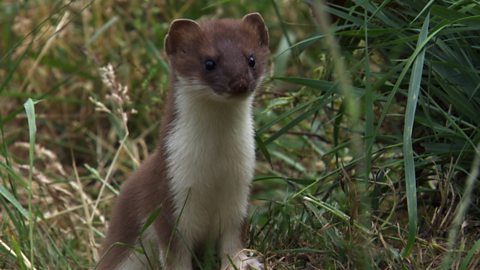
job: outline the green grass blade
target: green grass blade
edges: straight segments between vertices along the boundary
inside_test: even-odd
[[[92,36],[86,43],[86,46],[90,47],[92,43],[93,43],[103,34],[116,23],[119,21],[119,17],[117,16],[115,16],[112,18],[97,30]]]
[[[28,212],[18,201],[3,185],[0,185],[0,195],[3,197],[15,207],[24,218],[29,218],[29,214]]]
[[[405,167],[405,177],[409,226],[408,235],[408,239],[402,255],[407,256],[411,253],[416,237],[418,220],[417,209],[417,196],[416,187],[415,164],[413,155],[412,140],[412,134],[415,117],[415,113],[418,101],[425,57],[425,48],[424,46],[418,55],[413,65],[409,86],[407,106],[405,114],[405,121],[403,137],[403,147]],[[421,46],[427,38],[429,25],[430,14],[427,14],[422,27],[417,44],[417,47]]]
[[[312,105],[312,108],[310,108],[295,118],[287,124],[273,134],[265,140],[264,144],[267,145],[271,143],[297,125],[304,120],[315,113],[316,112],[321,108],[333,100],[333,96],[331,95],[329,96],[317,103]]]
[[[303,199],[308,202],[312,203],[324,209],[338,218],[347,223],[352,223],[352,224],[363,232],[367,234],[371,234],[371,233],[368,228],[365,227],[361,224],[352,219],[352,217],[351,217],[337,208],[333,206],[314,197],[308,196],[304,196]]]
[[[158,217],[160,214],[162,210],[162,206],[159,206],[153,210],[147,218],[140,231],[140,235],[144,235],[143,234],[153,223]]]
[[[295,84],[300,85],[324,91],[329,91],[332,89],[337,93],[342,93],[338,82],[327,81],[325,80],[312,79],[297,77],[273,77],[272,79],[280,80]],[[364,95],[365,89],[351,86],[352,94],[355,97],[361,97]]]
[[[459,268],[459,270],[467,270],[470,263],[473,257],[476,253],[480,251],[480,239],[475,242],[475,243],[469,251],[463,260]]]
[[[271,156],[266,146],[266,145],[260,136],[259,137],[257,133],[255,137],[255,138],[257,149],[258,150],[261,152],[272,168],[273,165],[272,164]]]

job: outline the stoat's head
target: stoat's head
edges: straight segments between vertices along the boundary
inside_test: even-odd
[[[269,40],[268,31],[260,14],[256,13],[251,13],[238,20],[227,19],[207,21],[198,23],[192,20],[182,19],[173,21],[165,40],[165,48],[169,59],[174,82],[179,91],[185,90],[197,95],[224,100],[242,98],[250,96],[260,84],[266,69],[269,51],[268,46]]]

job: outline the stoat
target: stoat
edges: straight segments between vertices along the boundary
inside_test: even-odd
[[[268,31],[260,14],[251,12],[240,20],[226,19],[196,22],[186,19],[179,19],[172,22],[165,40],[165,48],[170,66],[170,85],[160,133],[160,141],[156,150],[122,186],[101,251],[102,257],[96,269],[150,269],[152,261],[160,261],[164,269],[193,269],[192,255],[207,241],[215,241],[221,261],[221,269],[249,269],[248,265],[260,266],[256,259],[247,258],[241,238],[241,228],[247,213],[248,200],[255,163],[254,130],[252,116],[252,103],[255,90],[259,87],[266,71],[269,48]],[[150,217],[156,217],[151,213],[159,213],[153,223],[145,231],[145,222]],[[147,250],[147,256],[138,250]]]

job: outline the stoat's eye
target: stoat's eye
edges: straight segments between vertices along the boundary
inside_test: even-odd
[[[248,65],[252,68],[254,68],[256,63],[255,60],[256,59],[252,56],[250,56],[248,60]]]
[[[215,69],[216,65],[215,61],[214,61],[210,59],[208,60],[206,60],[205,63],[205,68],[207,71],[211,71]]]

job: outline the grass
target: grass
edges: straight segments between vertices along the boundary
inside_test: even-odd
[[[122,183],[155,146],[164,95],[168,88],[168,68],[163,51],[163,38],[171,20],[182,17],[194,19],[229,17],[239,18],[251,11],[260,11],[269,26],[272,52],[271,71],[264,89],[257,93],[255,108],[257,152],[257,169],[254,181],[247,235],[248,246],[263,258],[270,269],[476,269],[480,267],[480,201],[479,196],[480,120],[477,116],[480,106],[480,5],[474,0],[450,1],[335,1],[325,7],[322,1],[143,1],[70,1],[51,0],[47,1],[0,1],[0,269],[91,269],[98,258],[97,248],[104,236],[112,203]],[[202,268],[209,269],[213,264],[206,259]]]

